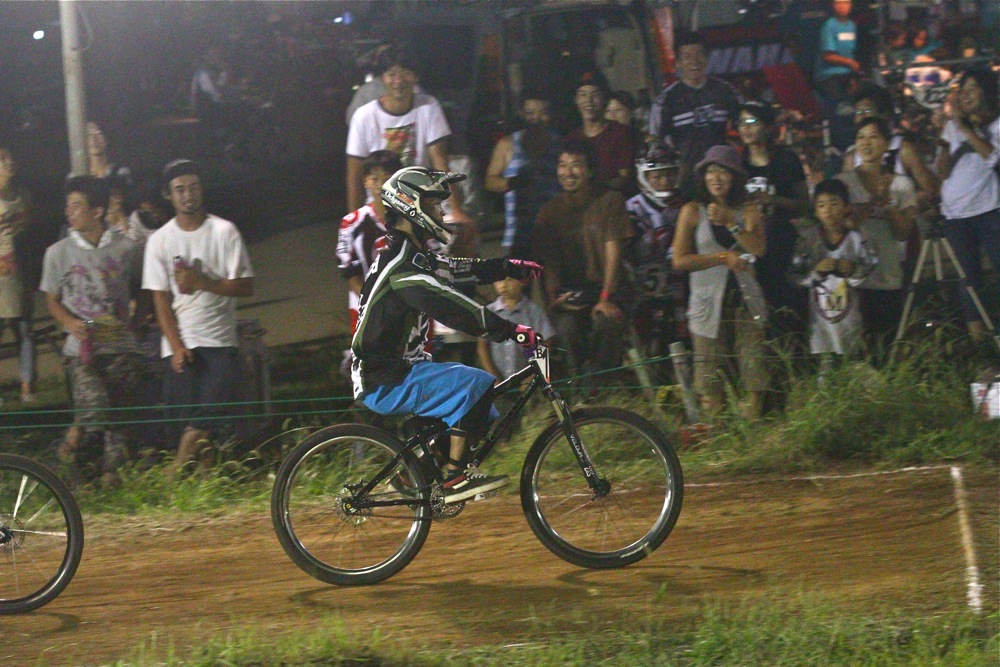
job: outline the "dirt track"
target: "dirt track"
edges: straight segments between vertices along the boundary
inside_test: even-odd
[[[703,603],[801,587],[857,608],[886,604],[918,614],[962,609],[966,602],[965,568],[953,484],[947,468],[896,474],[806,481],[747,480],[704,487],[689,479],[683,512],[674,533],[654,555],[635,566],[619,571],[583,571],[552,556],[529,532],[515,495],[469,505],[457,519],[435,525],[421,554],[403,573],[377,587],[344,589],[324,585],[299,571],[281,551],[265,513],[197,520],[182,516],[175,524],[128,519],[90,518],[83,562],[69,589],[52,604],[32,614],[0,618],[0,665],[91,665],[128,657],[134,648],[155,633],[159,647],[173,646],[182,654],[188,645],[230,629],[251,628],[272,633],[315,625],[324,614],[335,613],[362,633],[379,629],[396,640],[418,634],[421,646],[434,638],[462,643],[527,641],[549,633],[589,631],[621,623],[622,618],[680,618],[699,611]],[[995,469],[964,471],[986,608],[997,609],[1000,480]]]

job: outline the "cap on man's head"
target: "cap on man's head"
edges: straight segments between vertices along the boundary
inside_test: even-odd
[[[749,101],[740,105],[740,110],[752,116],[766,125],[773,126],[776,119],[775,111],[773,107],[767,104],[757,101]]]
[[[577,90],[582,87],[587,86],[596,86],[606,97],[609,89],[606,79],[600,70],[596,68],[587,68],[582,70],[577,78],[575,89]]]
[[[201,167],[199,163],[193,160],[183,158],[173,160],[165,165],[162,172],[162,178],[163,186],[167,188],[172,180],[180,176],[192,174],[201,177]]]

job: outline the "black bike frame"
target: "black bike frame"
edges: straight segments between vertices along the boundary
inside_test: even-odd
[[[590,457],[573,423],[569,408],[545,376],[537,362],[533,359],[527,366],[494,386],[493,391],[498,394],[531,378],[529,385],[518,395],[513,404],[494,424],[481,441],[472,445],[469,450],[475,456],[468,462],[468,467],[479,467],[488,457],[500,439],[514,424],[518,415],[537,390],[541,389],[553,406],[562,429],[570,443],[577,460],[590,488],[600,497],[607,494],[609,487],[606,481],[598,477]],[[401,499],[378,501],[367,497],[377,484],[388,477],[405,455],[415,451],[418,447],[423,449],[427,461],[434,461],[429,445],[432,441],[445,435],[449,429],[443,422],[425,428],[407,440],[402,450],[383,469],[356,492],[352,499],[356,508],[422,505],[430,505],[430,499]],[[434,469],[437,481],[441,481],[441,472],[432,465]]]

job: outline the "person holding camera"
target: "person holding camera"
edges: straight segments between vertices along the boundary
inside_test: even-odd
[[[941,144],[947,150],[940,153],[937,167],[943,180],[941,190],[941,211],[945,219],[944,232],[966,274],[965,285],[978,290],[982,282],[982,274],[980,252],[984,250],[994,268],[1000,270],[1000,123],[1000,96],[996,74],[988,69],[972,69],[962,75],[957,96],[946,119],[941,136]],[[987,328],[968,291],[964,289],[959,292],[962,312],[971,336],[976,340],[986,339]]]

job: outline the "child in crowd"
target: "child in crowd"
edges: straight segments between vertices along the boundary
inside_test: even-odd
[[[402,168],[401,160],[396,153],[386,150],[373,151],[362,163],[362,181],[371,201],[345,216],[340,223],[336,251],[341,275],[348,284],[348,302],[350,333],[354,334],[357,326],[359,298],[364,279],[372,262],[385,245],[386,239],[385,207],[381,198],[381,188],[387,179]],[[344,351],[344,358],[341,364],[341,371],[349,377],[352,355],[349,349]]]
[[[498,295],[495,301],[487,305],[487,309],[512,322],[530,327],[541,335],[547,342],[555,336],[555,332],[543,308],[526,296],[522,282],[513,278],[507,277],[492,284]],[[483,369],[502,380],[526,367],[527,363],[520,346],[512,340],[493,342],[479,338],[477,345],[478,358]]]
[[[349,293],[350,332],[355,333],[358,317],[358,301],[364,279],[374,258],[385,245],[386,226],[385,221],[385,207],[381,199],[381,188],[387,179],[402,168],[401,160],[393,151],[379,150],[371,153],[362,164],[362,180],[371,201],[344,217],[340,223],[336,250],[341,274],[348,283]]]
[[[810,292],[809,328],[810,350],[813,354],[823,355],[822,367],[829,367],[833,355],[850,355],[861,340],[862,322],[857,286],[871,270],[874,260],[860,232],[852,231],[849,216],[849,194],[846,185],[834,178],[819,182],[815,189],[814,210],[819,223],[807,228],[800,233],[789,275],[795,284],[808,288]]]
[[[528,326],[542,336],[547,343],[557,335],[543,308],[524,294],[524,284],[519,280],[508,277],[492,283],[498,296],[495,301],[487,305],[487,309],[501,317],[514,323]],[[493,342],[480,338],[477,342],[477,353],[480,365],[483,369],[502,380],[525,368],[528,362],[520,346],[512,340]],[[509,408],[507,397],[498,394],[495,401],[501,413]],[[508,435],[520,426],[519,421]]]

